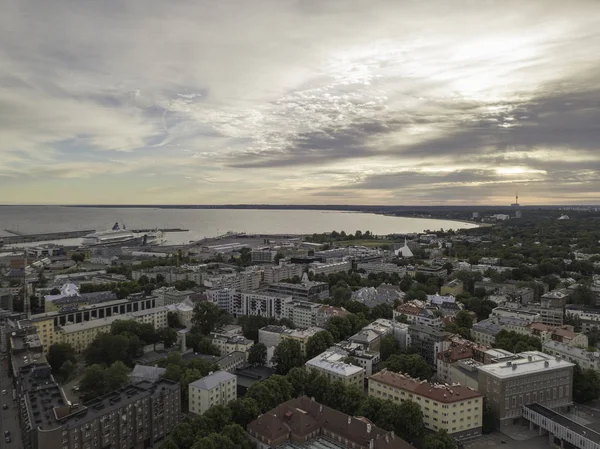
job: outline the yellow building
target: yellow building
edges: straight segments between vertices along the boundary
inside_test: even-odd
[[[459,294],[464,292],[463,282],[458,279],[455,279],[443,285],[440,290],[440,295],[445,296],[450,295],[455,296]]]
[[[44,352],[47,353],[51,345],[58,342],[58,337],[55,329],[53,316],[47,317],[36,318],[32,315],[32,324],[37,330],[38,335],[42,344]]]
[[[77,354],[83,352],[96,337],[99,333],[108,333],[111,329],[112,323],[120,319],[133,319],[126,315],[122,315],[103,318],[80,323],[70,324],[56,328],[56,336],[55,343],[66,343],[71,345]]]
[[[397,403],[407,400],[417,403],[422,409],[424,426],[431,431],[446,430],[454,439],[462,440],[480,436],[482,431],[483,397],[479,392],[471,388],[460,385],[449,386],[440,384],[434,384],[390,371],[384,370],[369,377],[368,395],[379,399],[391,401]]]
[[[326,376],[330,382],[340,381],[347,386],[354,385],[363,391],[364,387],[364,378],[365,370],[361,367],[342,362],[346,358],[345,354],[334,352],[325,352],[306,362],[305,365],[308,370],[315,370]]]
[[[215,333],[211,335],[213,345],[219,349],[221,355],[224,356],[234,352],[241,352],[245,354],[246,360],[248,357],[248,350],[254,345],[254,341],[246,338],[241,335],[235,335],[233,336]]]
[[[290,329],[285,332],[281,333],[281,341],[288,339],[297,341],[300,345],[301,350],[303,355],[306,355],[306,344],[309,338],[319,332],[325,330],[318,327],[313,327],[306,329]]]

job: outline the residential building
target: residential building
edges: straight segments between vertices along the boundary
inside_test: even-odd
[[[356,364],[365,370],[365,375],[369,376],[378,371],[380,367],[381,360],[380,353],[376,351],[365,350],[361,345],[347,341],[343,341],[338,343],[334,346],[328,349],[328,351],[335,352],[354,359],[353,364]]]
[[[500,317],[517,318],[525,320],[529,322],[529,323],[541,321],[541,317],[539,313],[535,312],[531,312],[526,310],[510,308],[501,307],[497,307],[492,310],[490,317]]]
[[[376,288],[374,287],[364,287],[352,293],[352,300],[362,303],[371,309],[382,304],[386,304],[393,307],[397,301],[402,301],[406,294],[397,286],[383,283]]]
[[[260,291],[248,293],[243,293],[231,288],[227,288],[207,291],[207,299],[218,306],[222,310],[234,316],[238,316],[253,315],[279,319],[288,318],[288,309],[287,304],[292,303],[292,296],[265,291]]]
[[[293,447],[341,449],[414,449],[414,447],[391,432],[380,429],[364,418],[353,417],[318,403],[306,396],[302,396],[288,401],[261,415],[247,426],[248,433],[258,449],[271,449],[275,448],[288,449]]]
[[[405,303],[400,305],[394,309],[393,314],[394,320],[403,317],[408,323],[413,324],[423,325],[435,328],[442,328],[442,318],[439,314],[435,313],[435,309],[426,307],[422,305],[417,305],[416,301]]]
[[[553,356],[561,358],[570,362],[578,364],[583,369],[591,369],[596,371],[600,371],[600,352],[596,351],[592,352],[588,351],[587,348],[579,347],[575,347],[567,343],[551,340],[546,340],[542,345],[542,351]]]
[[[409,325],[392,320],[384,319],[377,319],[363,328],[363,329],[353,336],[349,337],[349,341],[355,342],[361,344],[366,348],[376,351],[378,351],[382,338],[389,335],[394,337],[399,343],[402,350],[407,349],[410,345]],[[372,331],[380,337],[378,338],[372,338],[368,337]],[[367,340],[364,339],[366,334]]]
[[[136,383],[144,381],[152,382],[152,383],[156,382],[163,377],[166,372],[166,368],[162,368],[155,366],[148,366],[136,364],[132,371],[129,375],[129,379],[131,383]]]
[[[567,316],[570,315],[579,319],[581,323],[581,328],[582,332],[588,332],[594,328],[600,329],[600,310],[596,309],[588,308],[580,305],[576,305],[568,304],[565,309],[565,313]]]
[[[190,297],[195,292],[188,290],[184,291],[180,291],[173,287],[162,287],[152,291],[152,295],[156,298],[157,305],[161,306],[180,303],[184,301]]]
[[[453,279],[442,286],[440,290],[440,295],[449,295],[456,296],[464,292],[464,288],[463,283],[460,279]]]
[[[572,404],[573,368],[574,364],[538,351],[529,351],[518,354],[518,358],[505,362],[480,366],[478,379],[479,391],[486,396],[487,403],[495,417],[497,427],[501,430],[517,423],[522,416],[523,406],[537,403],[555,410],[563,410]]]
[[[442,266],[431,266],[417,265],[414,273],[420,273],[428,275],[433,275],[439,277],[443,279],[447,277],[448,273],[446,268]]]
[[[251,270],[240,272],[227,273],[219,274],[209,274],[204,277],[203,282],[204,286],[211,289],[224,288],[235,289],[241,292],[247,292],[256,290],[259,288],[262,277],[261,271]]]
[[[314,282],[306,281],[300,284],[283,283],[283,282],[274,283],[268,286],[267,290],[270,292],[286,296],[291,296],[296,300],[302,300],[319,302],[320,301],[329,298],[329,284],[322,282]]]
[[[118,442],[119,448],[130,449],[156,446],[180,421],[181,411],[180,384],[166,379],[161,379],[154,383],[143,381],[134,385],[128,385],[82,405],[69,402],[61,388],[50,378],[40,378],[34,370],[23,381],[24,393],[22,393],[21,420],[23,428],[23,448],[28,449],[76,449],[114,446]]]
[[[317,327],[312,327],[305,329],[289,329],[284,326],[269,325],[259,329],[258,336],[258,342],[266,345],[269,353],[269,348],[272,348],[271,352],[278,346],[280,342],[286,339],[290,339],[299,342],[303,354],[306,354],[306,344],[309,338],[319,332],[325,329]],[[270,358],[268,354],[268,363],[270,362]]]
[[[77,307],[117,300],[117,295],[111,291],[88,293],[79,294],[79,287],[71,283],[62,285],[60,294],[52,295],[48,295],[44,296],[44,308],[45,312],[57,311],[64,307],[73,306],[77,306]]]
[[[464,343],[450,343],[448,349],[438,353],[436,363],[436,379],[440,382],[447,383],[451,383],[451,366],[461,360],[474,359],[483,363],[485,352],[488,348],[466,340]]]
[[[317,312],[316,319],[316,325],[320,327],[325,327],[330,318],[335,317],[339,317],[344,318],[352,314],[345,309],[341,307],[337,307],[325,305],[321,305]]]
[[[395,403],[399,403],[409,400],[419,405],[422,411],[424,427],[432,431],[446,430],[450,436],[458,440],[464,440],[480,436],[482,432],[483,402],[483,395],[476,390],[462,385],[443,385],[414,379],[406,375],[384,370],[369,377],[368,395],[383,400],[390,400]]]
[[[517,332],[522,334],[526,332],[527,327],[530,323],[528,320],[520,318],[502,317],[493,317],[486,320],[481,321],[474,324],[471,330],[471,338],[477,343],[486,346],[491,346],[495,343],[497,334],[502,330]]]
[[[539,313],[540,317],[540,321],[544,324],[555,326],[562,326],[564,323],[564,308],[562,307],[552,308],[542,307],[540,303],[531,303],[527,306],[527,310],[531,312]]]
[[[381,273],[394,274],[395,272],[398,276],[403,277],[406,273],[406,267],[392,263],[385,263],[382,261],[365,261],[357,263],[357,270],[364,270],[366,274],[376,273],[374,274]]]
[[[189,411],[192,413],[202,415],[211,407],[217,405],[226,405],[230,402],[237,399],[237,379],[235,375],[225,371],[217,371],[208,375],[189,384]]]
[[[580,347],[587,348],[588,344],[588,337],[583,333],[574,332],[574,327],[570,325],[556,326],[551,326],[536,322],[528,325],[524,332],[539,339],[543,342],[550,340],[560,342],[572,347]]]
[[[246,360],[248,356],[248,352],[254,343],[253,340],[248,339],[241,335],[237,335],[233,336],[216,333],[212,333],[210,337],[213,345],[219,349],[221,357],[234,352],[241,352],[245,354]]]
[[[361,367],[346,363],[343,361],[346,357],[345,355],[331,351],[327,351],[306,362],[305,365],[308,370],[315,370],[326,376],[330,382],[339,381],[348,386],[354,385],[362,390],[364,387],[365,370]]]
[[[276,250],[272,250],[268,248],[259,248],[261,249],[251,250],[251,259],[252,263],[270,263],[274,262],[276,258],[277,252]]]
[[[280,263],[279,265],[271,266],[266,266],[262,267],[263,271],[263,281],[267,284],[277,283],[287,279],[291,279],[296,276],[301,277],[304,271],[304,267],[300,264],[296,264]]]
[[[339,262],[335,262],[323,263],[315,262],[308,265],[308,271],[314,275],[320,274],[325,275],[333,274],[341,272],[347,272],[352,269],[352,261],[341,261]]]
[[[285,312],[286,317],[292,321],[297,328],[307,328],[316,325],[317,319],[317,315],[322,305],[320,304],[307,301],[302,301],[297,300],[286,304],[287,312]]]
[[[150,324],[157,330],[168,326],[167,318],[168,308],[163,306],[119,315],[109,316],[79,323],[69,324],[53,328],[54,336],[47,340],[56,343],[68,343],[73,347],[76,353],[80,353],[87,348],[99,333],[110,332],[112,323],[118,320],[132,320],[142,324]]]
[[[437,355],[448,348],[450,333],[438,330],[429,326],[417,325],[409,325],[409,333],[411,341],[411,347],[417,350],[417,353],[421,355],[428,364],[431,367],[435,370],[436,367]]]

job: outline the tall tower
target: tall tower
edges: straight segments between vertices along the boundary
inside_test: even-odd
[[[518,198],[518,191],[517,189],[515,199],[515,203],[511,204],[511,207],[518,207],[520,206],[518,200],[519,196]]]

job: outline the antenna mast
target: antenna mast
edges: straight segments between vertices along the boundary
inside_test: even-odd
[[[27,294],[26,271],[28,256],[27,248],[25,246],[24,250],[23,269],[23,311],[27,319],[30,315],[30,307],[29,298]]]

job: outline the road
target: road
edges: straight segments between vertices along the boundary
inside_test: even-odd
[[[18,412],[18,404],[12,398],[12,393],[13,389],[11,380],[8,376],[8,369],[7,360],[2,360],[0,372],[0,390],[7,390],[7,395],[0,394],[0,403],[9,405],[7,410],[1,409],[0,426],[0,447],[8,449],[11,448],[17,449],[23,447],[22,443],[20,426]],[[4,436],[5,429],[10,431],[11,443],[5,443]]]

